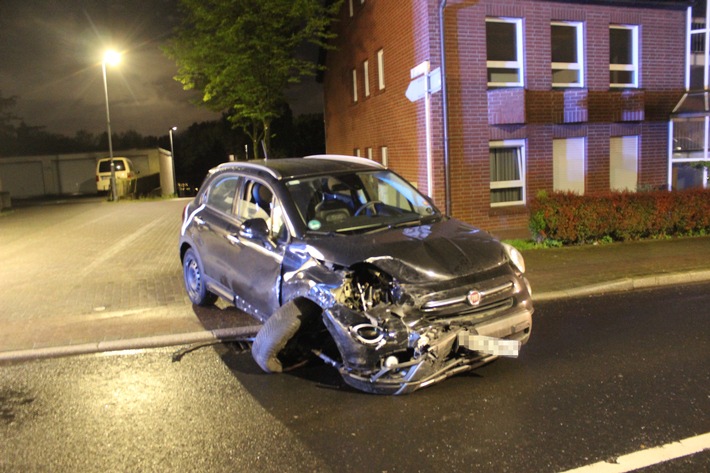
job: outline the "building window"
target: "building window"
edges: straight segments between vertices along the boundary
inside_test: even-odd
[[[638,87],[638,26],[611,25],[610,30],[610,87]]]
[[[491,142],[489,151],[490,163],[490,201],[491,207],[496,207],[525,204],[525,142],[520,140],[512,140],[508,141]]]
[[[378,84],[379,90],[383,90],[385,88],[384,71],[384,58],[383,49],[379,49],[377,53],[378,78]]]
[[[553,187],[554,191],[568,191],[583,195],[585,188],[585,138],[569,138],[567,139],[557,139],[553,140]]]
[[[349,0],[349,16],[352,17],[354,16],[354,9],[353,0]]]
[[[620,191],[628,190],[633,191],[637,190],[638,180],[638,136],[624,136],[610,138],[610,189]]]
[[[555,87],[582,87],[584,74],[583,63],[584,50],[583,47],[583,23],[561,22],[553,22],[551,25],[551,51],[552,73],[552,85]]]
[[[381,160],[381,164],[386,167],[388,167],[388,147],[383,145],[380,149]]]
[[[373,150],[371,147],[367,147],[369,148],[366,148],[366,155],[367,159],[372,160],[373,160]]]
[[[360,150],[359,148],[355,148],[353,154],[357,157],[361,157]]]
[[[353,101],[356,102],[358,101],[358,87],[357,74],[357,70],[353,68],[352,72],[353,92]]]
[[[370,96],[369,75],[369,64],[368,60],[363,61],[364,79],[365,96],[368,97]]]
[[[688,69],[687,74],[686,88],[690,90],[702,90],[706,88],[707,82],[705,69],[707,64],[706,43],[708,30],[706,26],[706,21],[704,17],[696,17],[694,8],[691,23],[689,42],[689,57],[685,58]]]
[[[672,190],[679,190],[697,188],[707,188],[709,183],[709,165],[707,145],[710,126],[710,117],[699,117],[697,118],[674,118],[671,122],[672,149],[669,170],[669,183]]]
[[[486,41],[487,55],[488,85],[495,87],[506,87],[523,86],[523,44],[522,19],[494,18],[486,18]]]

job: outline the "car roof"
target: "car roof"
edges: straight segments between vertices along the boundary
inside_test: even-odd
[[[385,169],[382,165],[372,160],[350,156],[336,155],[314,155],[303,158],[289,158],[233,162],[224,163],[214,168],[211,172],[224,171],[240,171],[265,172],[277,179],[287,179],[320,175],[334,173],[381,169]]]

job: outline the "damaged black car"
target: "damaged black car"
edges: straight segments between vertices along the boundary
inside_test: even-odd
[[[369,159],[324,155],[301,158],[225,163],[211,170],[197,195],[184,209],[179,246],[186,290],[193,304],[210,305],[220,297],[264,323],[251,345],[253,358],[264,371],[276,374],[319,358],[336,368],[347,385],[366,392],[382,394],[405,394],[480,366],[501,356],[516,357],[530,336],[533,308],[522,254],[483,231],[441,213],[430,200],[400,176]]]

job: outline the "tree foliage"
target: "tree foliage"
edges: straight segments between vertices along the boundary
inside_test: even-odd
[[[16,135],[16,131],[13,122],[19,118],[12,113],[11,109],[16,105],[16,97],[3,97],[0,91],[0,154],[6,153],[6,150],[14,139]]]
[[[325,48],[330,37],[329,26],[340,6],[340,1],[326,2],[319,0],[181,0],[181,11],[184,17],[173,38],[163,51],[176,62],[179,69],[175,79],[183,84],[183,88],[199,90],[202,94],[202,104],[212,110],[224,112],[234,126],[241,127],[250,138],[256,156],[259,140],[264,139],[268,149],[270,143],[272,121],[278,117],[284,101],[284,92],[287,86],[315,73],[321,66],[298,55],[300,48],[308,44]]]

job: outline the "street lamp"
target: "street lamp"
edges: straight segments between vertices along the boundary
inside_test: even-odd
[[[176,181],[175,162],[174,155],[173,136],[173,132],[177,130],[177,126],[174,126],[169,129],[170,146],[172,165],[172,178],[174,187],[173,190],[176,194],[178,193]]]
[[[114,165],[113,155],[111,129],[109,109],[109,105],[106,68],[107,64],[114,66],[120,62],[120,54],[112,49],[105,52],[102,62],[102,67],[104,87],[106,107],[106,116],[108,137],[109,153],[111,176],[110,175],[111,198],[113,201],[117,201],[118,197],[116,185],[115,164]]]

